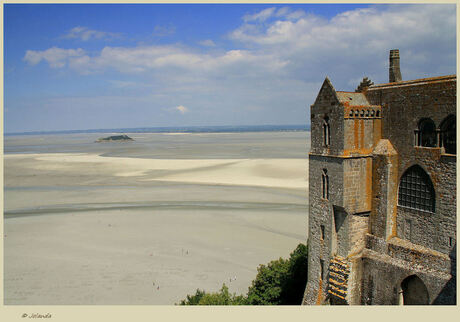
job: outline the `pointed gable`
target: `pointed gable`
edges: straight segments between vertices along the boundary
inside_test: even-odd
[[[326,77],[319,92],[317,97],[313,105],[315,105],[321,102],[328,101],[332,103],[339,103],[339,100],[336,91],[328,77],[326,75]]]

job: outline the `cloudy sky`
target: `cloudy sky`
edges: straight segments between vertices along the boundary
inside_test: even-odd
[[[376,83],[388,82],[388,55],[390,49],[400,48],[402,76],[405,80],[456,73],[456,5],[307,5],[171,5],[23,5],[5,4],[4,9],[4,129],[6,133],[29,131],[173,126],[291,124],[309,123],[309,110],[326,75],[330,78],[336,89],[353,91],[365,75]]]

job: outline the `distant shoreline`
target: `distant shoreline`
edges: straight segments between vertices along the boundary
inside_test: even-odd
[[[179,127],[164,127],[130,128],[104,129],[71,130],[53,131],[38,131],[22,132],[4,133],[4,136],[36,135],[76,134],[83,133],[176,133],[230,133],[253,132],[275,132],[308,131],[310,130],[310,125],[259,125],[237,126],[201,126]]]

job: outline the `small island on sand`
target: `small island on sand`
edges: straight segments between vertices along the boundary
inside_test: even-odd
[[[112,141],[134,141],[133,139],[126,135],[113,135],[115,136],[111,136],[103,138],[99,138],[99,139],[95,141],[96,143]]]

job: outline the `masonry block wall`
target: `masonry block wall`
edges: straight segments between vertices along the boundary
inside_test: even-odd
[[[344,205],[348,213],[352,214],[357,213],[370,212],[371,208],[372,174],[372,157],[361,157],[359,158],[348,158],[344,160],[343,172],[344,180],[343,193]]]
[[[434,79],[425,79],[403,82],[398,86],[391,86],[387,84],[373,86],[366,91],[366,95],[373,104],[381,104],[384,118],[383,137],[390,141],[399,155],[398,164],[398,179],[402,176],[407,169],[416,164],[425,170],[433,183],[436,195],[435,213],[425,213],[421,211],[415,211],[398,206],[397,229],[397,235],[418,244],[448,253],[454,246],[456,239],[456,215],[456,165],[455,156],[444,153],[441,147],[428,147],[414,146],[414,134],[421,119],[427,118],[433,120],[438,132],[442,121],[449,116],[456,114],[456,76],[445,76]],[[437,232],[430,236],[429,232]],[[412,225],[411,230],[408,225]]]

